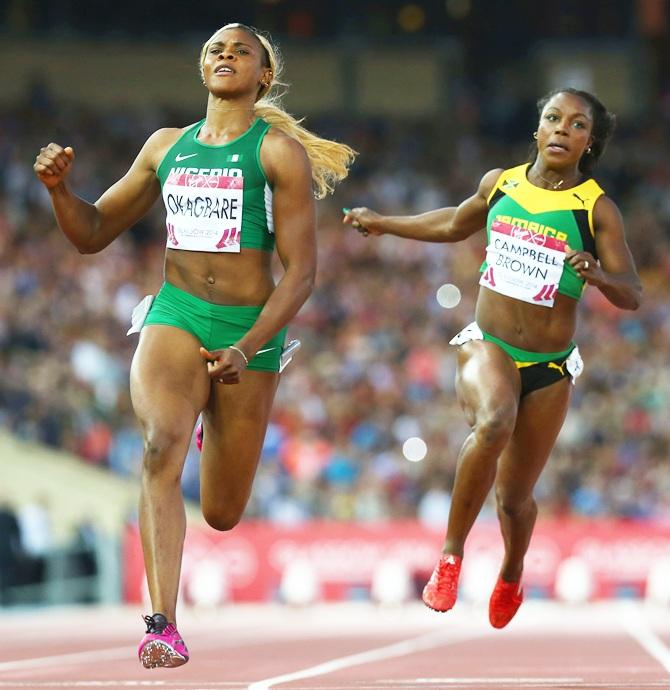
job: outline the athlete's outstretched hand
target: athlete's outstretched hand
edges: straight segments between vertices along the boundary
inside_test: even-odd
[[[48,189],[52,189],[62,182],[68,174],[70,170],[75,157],[73,148],[69,146],[64,148],[59,145],[51,142],[48,146],[41,148],[34,165],[34,170],[38,178]]]
[[[214,382],[226,384],[236,384],[240,382],[240,378],[241,372],[247,367],[247,362],[243,354],[238,350],[234,348],[227,348],[210,351],[203,347],[200,347],[200,354],[207,363],[208,372],[210,377]]]
[[[344,208],[343,211],[344,214],[343,223],[349,224],[365,237],[370,234],[379,235],[383,234],[383,230],[376,225],[382,221],[383,216],[365,207],[360,207],[352,209]]]

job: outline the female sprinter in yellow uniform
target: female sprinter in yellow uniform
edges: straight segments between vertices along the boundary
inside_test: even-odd
[[[586,284],[596,286],[611,303],[623,309],[637,309],[642,289],[625,239],[621,214],[591,176],[613,128],[614,118],[591,93],[563,88],[538,102],[537,152],[532,162],[508,170],[494,169],[484,175],[476,193],[454,208],[445,208],[415,216],[386,217],[364,208],[345,210],[345,220],[364,234],[388,234],[431,242],[458,242],[487,227],[488,243],[474,321],[450,342],[458,347],[457,396],[472,431],[460,450],[443,553],[422,595],[426,605],[441,612],[451,609],[455,602],[465,540],[493,484],[506,554],[489,605],[490,623],[498,629],[508,624],[522,602],[522,571],[537,513],[532,491],[554,445],[568,409],[571,383],[583,368],[574,339],[578,300]]]

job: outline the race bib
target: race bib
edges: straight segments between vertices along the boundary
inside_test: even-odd
[[[553,306],[559,283],[563,272],[565,257],[565,242],[539,233],[498,221],[494,221],[491,226],[489,243],[487,247],[487,267],[480,279],[479,284],[499,293],[530,303],[548,307]]]
[[[163,197],[166,209],[167,243],[168,248],[192,251],[221,252],[240,252],[243,203],[243,177],[234,177],[175,172],[169,175],[163,187]]]

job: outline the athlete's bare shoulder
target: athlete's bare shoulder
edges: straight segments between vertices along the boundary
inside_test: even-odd
[[[482,176],[480,183],[481,185],[490,187],[492,188],[498,180],[505,169],[503,168],[496,168],[488,171]]]
[[[483,175],[479,183],[477,195],[487,199],[504,170],[503,168],[497,168],[488,171]]]
[[[266,173],[272,181],[281,170],[285,172],[302,168],[309,169],[309,162],[305,148],[298,140],[276,127],[272,127],[265,136],[261,150],[261,161]]]
[[[291,136],[277,127],[271,127],[268,131],[264,139],[264,143],[266,143],[271,147],[279,149],[286,149],[286,148],[298,151],[302,150],[305,151],[303,145],[295,138]]]
[[[139,156],[144,156],[149,166],[156,170],[168,151],[185,132],[194,125],[193,124],[180,128],[169,127],[158,129],[149,136],[142,149]]]

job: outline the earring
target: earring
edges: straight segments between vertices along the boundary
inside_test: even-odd
[[[533,133],[533,137],[536,141],[538,137],[538,135],[537,131]]]
[[[591,146],[589,146],[588,148],[587,146],[586,152],[587,154],[591,154],[592,148],[591,150]]]

